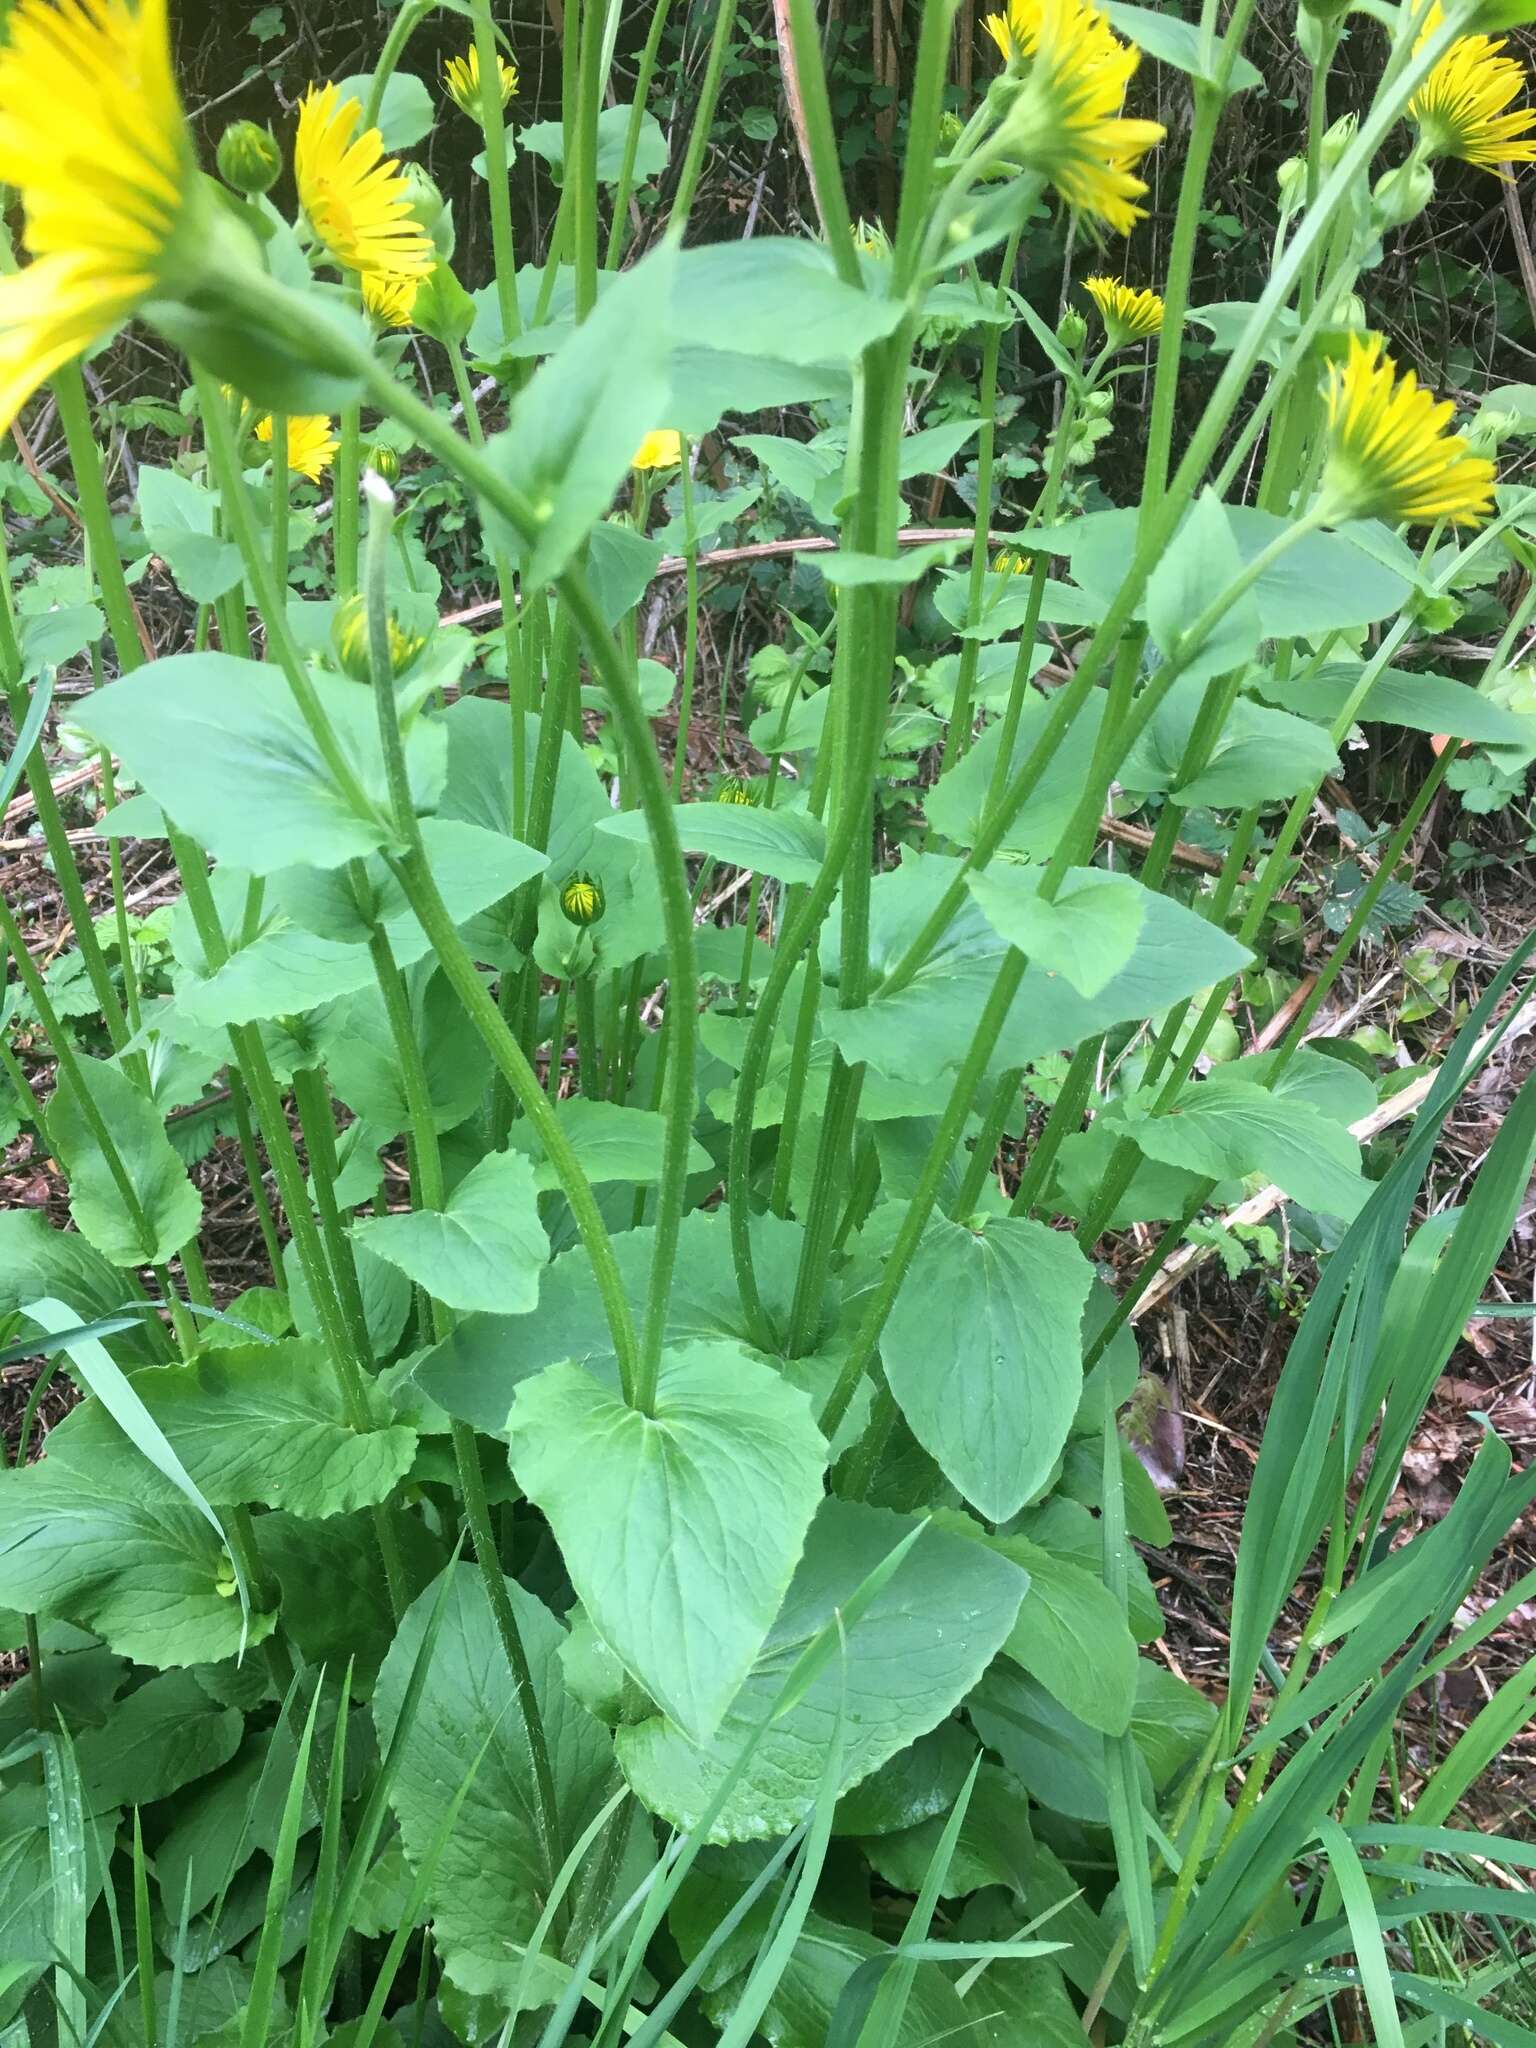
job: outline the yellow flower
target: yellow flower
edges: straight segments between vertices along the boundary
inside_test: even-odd
[[[1331,366],[1325,391],[1330,447],[1323,475],[1319,510],[1326,525],[1359,518],[1379,518],[1392,524],[1445,521],[1460,525],[1476,525],[1490,512],[1496,473],[1493,463],[1469,453],[1465,439],[1445,431],[1454,409],[1449,401],[1436,401],[1410,371],[1399,376],[1378,335],[1351,337],[1346,362]]]
[[[437,261],[431,240],[412,214],[410,188],[397,160],[385,156],[380,132],[374,128],[353,139],[363,111],[357,99],[342,97],[336,84],[311,87],[301,102],[294,158],[299,200],[315,234],[338,265],[357,272],[395,278],[420,277]]]
[[[997,46],[1006,64],[1018,66],[1035,53],[1041,10],[1039,0],[1007,0],[1006,12],[985,17],[982,26]]]
[[[1104,325],[1107,343],[1112,350],[1155,335],[1161,330],[1165,310],[1163,300],[1150,289],[1136,289],[1119,280],[1104,275],[1085,279],[1083,288],[1096,305]]]
[[[8,16],[9,42],[0,54],[0,182],[17,189],[24,217],[23,242],[34,261],[0,280],[0,430],[10,426],[22,404],[50,374],[129,318],[146,299],[165,292],[172,268],[195,258],[201,235],[187,231],[200,183],[172,71],[165,0],[59,0],[19,0]]]
[[[726,776],[720,783],[715,793],[715,800],[719,803],[736,806],[755,806],[758,800],[754,789],[746,779],[738,776]]]
[[[998,134],[1004,152],[1044,176],[1068,205],[1124,234],[1144,212],[1135,203],[1148,189],[1131,169],[1144,153],[1164,138],[1162,125],[1121,116],[1126,90],[1139,62],[1140,50],[1120,41],[1092,0],[1035,0],[1036,40],[1028,75]]]
[[[316,483],[333,460],[339,446],[328,417],[296,415],[287,418],[287,466],[290,471]],[[272,415],[265,415],[257,422],[254,430],[256,439],[264,444],[271,444],[274,433],[274,421]]]
[[[445,84],[450,96],[461,111],[478,120],[480,113],[480,66],[478,49],[472,43],[465,56],[447,59],[444,68]],[[518,89],[518,74],[516,65],[497,55],[501,103],[504,107]]]
[[[1030,573],[1033,565],[1032,558],[1016,549],[1002,548],[994,557],[991,564],[991,573],[1010,576]]]
[[[1480,35],[1461,36],[1437,64],[1409,105],[1408,113],[1419,129],[1421,150],[1429,158],[1449,155],[1507,179],[1504,163],[1536,161],[1536,115],[1529,107],[1504,112],[1526,83],[1520,62],[1501,54],[1507,41]],[[1420,43],[1442,23],[1442,10],[1434,6],[1419,39]]]
[[[676,430],[662,429],[652,431],[645,436],[632,458],[631,468],[649,470],[679,466],[682,458],[681,435]]]
[[[361,280],[361,296],[366,310],[385,325],[396,328],[410,327],[420,282],[416,277],[395,278],[366,273]]]

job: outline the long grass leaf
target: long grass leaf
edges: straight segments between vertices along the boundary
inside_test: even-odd
[[[1350,1929],[1360,1973],[1362,1991],[1374,2025],[1379,2048],[1404,2048],[1397,2002],[1392,1986],[1392,1978],[1365,1868],[1356,1849],[1337,1822],[1325,1818],[1317,1831],[1333,1872]]]

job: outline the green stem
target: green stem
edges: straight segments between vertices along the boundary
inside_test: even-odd
[[[232,1109],[235,1118],[237,1140],[258,1225],[271,1270],[274,1285],[286,1305],[287,1298],[280,1247],[273,1215],[265,1190],[264,1177],[252,1127],[249,1100],[243,1080],[237,1071],[230,1069],[228,1077]]]
[[[270,485],[271,513],[272,567],[274,579],[282,591],[287,589],[289,557],[290,472],[288,459],[289,423],[286,414],[273,414],[272,425]]]
[[[407,0],[390,28],[371,79],[361,124],[364,132],[378,125],[384,93],[414,30],[438,4],[438,0]]]
[[[640,137],[661,38],[670,12],[671,0],[654,0],[649,28],[637,71],[618,179],[613,191],[612,214],[604,268],[611,273],[617,268],[622,251],[624,222],[634,188],[634,176]]]
[[[685,232],[713,130],[713,119],[736,17],[738,0],[720,0],[715,16],[708,58],[694,111],[689,143],[670,210],[667,234],[670,240],[680,243]]]
[[[843,184],[841,160],[826,79],[820,35],[812,0],[787,0],[792,55],[803,110],[814,193],[825,240],[838,275],[844,283],[864,291],[863,273],[853,239],[852,225]],[[939,5],[924,8],[924,15],[952,12],[952,0],[941,0]],[[914,148],[909,147],[909,166]]]
[[[695,507],[690,445],[685,437],[681,444],[681,485],[684,527],[683,551],[686,565],[686,615],[684,665],[673,766],[672,793],[674,801],[682,801],[687,762],[687,751],[698,656],[699,588]]]
[[[340,413],[339,442],[333,473],[332,527],[335,587],[339,596],[348,596],[358,589],[359,540],[360,406],[355,402],[343,406]]]
[[[978,440],[976,518],[968,581],[967,620],[978,617],[988,561],[996,429],[997,388],[1003,321],[992,320],[985,331],[978,401],[981,424]],[[972,702],[981,643],[972,637],[962,643],[956,689],[940,767],[941,776],[966,752],[971,742]],[[1015,273],[1022,223],[1008,237],[1000,270],[996,296],[1000,303]]]
[[[76,486],[77,504],[90,551],[93,571],[113,640],[120,673],[128,673],[145,660],[139,625],[113,530],[99,448],[78,363],[57,370],[52,381]]]
[[[516,284],[516,266],[503,104],[501,99],[499,57],[490,0],[471,0],[474,45],[478,62],[480,85],[479,113],[485,147],[485,167],[489,201],[497,301],[504,337],[514,338],[522,331]]]

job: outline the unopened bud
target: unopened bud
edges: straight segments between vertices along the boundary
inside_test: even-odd
[[[1087,324],[1085,317],[1076,308],[1068,308],[1063,314],[1058,325],[1057,336],[1063,347],[1075,355],[1081,348],[1086,340]]]
[[[282,158],[278,145],[269,128],[250,120],[241,120],[225,128],[217,148],[217,166],[220,177],[234,190],[246,196],[259,196],[270,190],[282,171]]]
[[[1291,157],[1284,160],[1278,167],[1276,174],[1277,188],[1283,200],[1292,204],[1299,204],[1305,193],[1307,181],[1307,163],[1302,157]]]
[[[375,443],[365,451],[365,466],[391,486],[398,478],[400,471],[400,459],[396,450],[384,443]]]
[[[1334,168],[1352,143],[1357,129],[1357,116],[1353,113],[1347,113],[1332,123],[1321,138],[1320,147],[1320,161],[1324,170]]]
[[[339,667],[354,680],[364,682],[371,681],[370,634],[366,601],[360,593],[353,593],[338,606],[332,622],[332,645]],[[425,635],[406,630],[391,613],[388,622],[388,637],[392,676],[399,676],[411,666],[426,644]]]
[[[1434,198],[1435,184],[1433,173],[1428,164],[1411,157],[1407,162],[1383,174],[1374,187],[1372,197],[1373,224],[1380,230],[1403,226],[1418,218]]]
[[[584,871],[577,871],[568,878],[559,891],[560,908],[567,921],[579,927],[589,926],[601,920],[605,909],[605,901],[602,889],[595,879]]]

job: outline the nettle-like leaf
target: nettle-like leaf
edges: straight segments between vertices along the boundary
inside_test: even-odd
[[[740,1347],[718,1342],[689,1344],[663,1352],[653,1413],[630,1408],[581,1364],[557,1365],[519,1387],[510,1422],[512,1467],[519,1484],[549,1518],[575,1589],[593,1625],[641,1685],[695,1741],[713,1736],[774,1621],[821,1493],[826,1450],[806,1397]]]
[[[518,1977],[519,1943],[530,1935],[546,1897],[549,1874],[537,1825],[533,1765],[515,1698],[516,1688],[479,1573],[466,1563],[453,1566],[419,1700],[409,1723],[390,1793],[407,1857],[417,1867],[432,1850],[446,1811],[468,1781],[469,1789],[429,1882],[427,1903],[449,1974],[465,1991],[506,1996]],[[535,1708],[545,1731],[562,1839],[570,1846],[599,1811],[617,1784],[610,1737],[565,1686],[559,1653],[566,1631],[538,1598],[508,1580],[507,1587],[532,1675]],[[381,1748],[392,1740],[441,1590],[436,1582],[422,1593],[402,1620],[374,1690],[374,1715]]]
[[[417,1433],[395,1418],[386,1398],[370,1385],[364,1391],[371,1427],[355,1428],[323,1346],[311,1338],[223,1347],[190,1364],[146,1369],[134,1375],[131,1385],[202,1493],[216,1507],[256,1503],[313,1517],[345,1513],[386,1500],[412,1463]],[[88,1476],[115,1453],[137,1470],[137,1494],[148,1503],[170,1505],[183,1497],[171,1481],[136,1454],[102,1403],[91,1401],[74,1410],[49,1438],[49,1464]]]
[[[276,1615],[254,1612],[245,1628],[227,1553],[207,1521],[193,1508],[145,1499],[145,1461],[126,1455],[119,1442],[89,1459],[43,1461],[0,1474],[0,1576],[9,1602],[24,1611],[53,1615],[93,1630],[120,1653],[157,1668],[216,1662],[271,1633]]]
[[[831,1657],[795,1703],[768,1727],[715,1823],[714,1840],[772,1839],[803,1820],[815,1800],[837,1730],[842,1754],[841,1786],[850,1788],[945,1718],[969,1691],[1009,1636],[1028,1583],[1017,1564],[974,1543],[930,1526],[847,1630],[842,1653]],[[793,1582],[751,1672],[710,1741],[696,1744],[667,1720],[655,1718],[622,1728],[617,1737],[618,1758],[633,1788],[651,1809],[679,1827],[695,1827],[744,1747],[757,1736],[800,1655],[914,1527],[911,1520],[880,1509],[828,1498],[817,1513]]]

